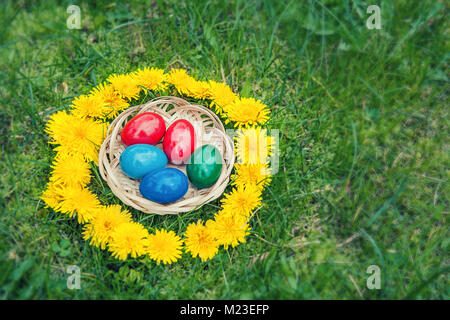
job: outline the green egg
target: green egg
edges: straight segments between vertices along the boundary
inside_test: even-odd
[[[211,145],[203,145],[203,146],[195,150],[191,156],[186,167],[187,174],[190,181],[194,186],[200,189],[209,187],[213,185],[218,179],[221,173],[222,167],[222,157],[218,149]]]

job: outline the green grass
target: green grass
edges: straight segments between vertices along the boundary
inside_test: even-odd
[[[378,1],[382,17],[382,30],[368,30],[366,9],[370,1],[323,1],[226,1],[193,1],[183,5],[178,1],[123,4],[116,2],[81,2],[82,30],[68,30],[66,7],[73,2],[2,1],[0,5],[0,129],[1,143],[0,166],[0,297],[4,299],[163,299],[260,298],[289,299],[449,299],[448,148],[448,82],[449,36],[448,9],[443,1]],[[73,97],[87,92],[111,73],[130,72],[143,65],[163,68],[182,67],[198,78],[221,80],[223,75],[235,91],[260,99],[271,107],[273,118],[270,127],[280,130],[280,170],[264,194],[264,204],[252,223],[252,232],[245,243],[228,251],[222,250],[213,260],[203,263],[187,254],[176,264],[165,266],[146,261],[117,262],[108,253],[89,246],[81,237],[81,227],[73,220],[45,208],[39,197],[49,176],[49,165],[54,154],[43,131],[47,116],[68,106]],[[151,228],[163,226],[178,232],[200,217],[210,217],[216,209],[216,202],[195,212],[175,217],[155,217],[133,212],[135,218]],[[70,265],[79,265],[82,271],[81,290],[67,290],[65,270]],[[371,264],[381,267],[381,290],[370,290],[366,287],[367,269]],[[109,203],[120,203],[102,184],[101,179],[94,179],[93,188]]]

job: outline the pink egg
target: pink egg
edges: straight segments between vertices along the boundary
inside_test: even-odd
[[[194,152],[195,146],[195,133],[194,128],[190,122],[186,120],[182,119],[176,121],[169,126],[164,137],[163,144],[163,150],[167,157],[169,161],[173,164],[179,165],[184,163],[190,156]]]

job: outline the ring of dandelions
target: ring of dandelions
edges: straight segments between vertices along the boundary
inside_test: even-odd
[[[261,205],[263,191],[271,179],[270,172],[271,140],[264,127],[270,119],[270,109],[258,100],[239,96],[226,84],[210,80],[206,81],[197,80],[182,69],[173,69],[168,72],[155,68],[144,68],[128,74],[110,75],[105,82],[73,100],[69,110],[59,111],[50,116],[45,129],[54,148],[55,154],[48,183],[41,197],[45,204],[56,212],[74,219],[83,226],[83,237],[89,244],[110,252],[113,257],[122,260],[138,258],[147,256],[158,263],[170,264],[180,259],[184,252],[205,261],[214,257],[222,246],[225,250],[243,243],[250,232],[251,218]],[[151,232],[142,224],[134,221],[130,211],[117,204],[109,204],[104,192],[95,193],[93,185],[98,181],[99,149],[105,138],[110,122],[127,108],[135,106],[159,96],[178,96],[199,105],[206,106],[217,114],[230,129],[235,129],[234,144],[236,159],[230,179],[230,186],[219,201],[220,207],[207,221],[199,220],[189,224],[182,234],[177,234],[172,230],[152,225]]]

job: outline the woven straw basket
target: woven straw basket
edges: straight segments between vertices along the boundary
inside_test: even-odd
[[[142,212],[163,215],[192,211],[221,196],[229,181],[229,177],[233,167],[235,158],[234,154],[233,141],[226,133],[223,125],[215,113],[201,105],[194,105],[178,97],[159,97],[144,104],[129,108],[120,114],[110,125],[107,136],[100,148],[99,155],[99,170],[102,177],[116,196],[124,203]],[[175,120],[186,119],[193,125],[196,136],[196,148],[206,144],[214,145],[221,153],[223,161],[222,172],[215,184],[209,188],[198,189],[190,184],[187,193],[178,201],[168,204],[160,204],[144,198],[139,191],[139,181],[126,176],[121,169],[119,164],[120,156],[126,147],[121,140],[121,132],[127,122],[133,117],[144,112],[153,112],[158,114],[164,119],[167,129]],[[186,173],[186,165],[168,165],[168,167],[174,167]],[[162,149],[162,142],[155,146]]]

